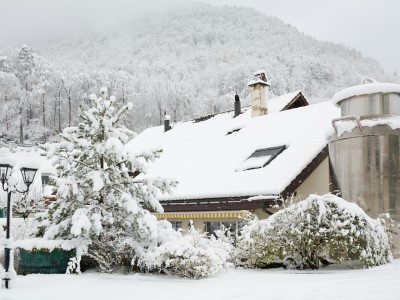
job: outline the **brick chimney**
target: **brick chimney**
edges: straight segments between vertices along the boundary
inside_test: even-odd
[[[247,84],[252,89],[251,112],[251,117],[255,117],[264,115],[268,113],[267,105],[268,95],[268,88],[270,85],[266,76],[266,72],[264,70],[260,70],[254,73],[254,78]]]

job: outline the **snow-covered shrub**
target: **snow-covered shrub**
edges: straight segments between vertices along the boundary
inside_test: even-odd
[[[28,216],[36,213],[42,211],[45,207],[43,199],[42,187],[37,184],[35,186],[31,186],[27,194],[14,193],[12,197],[13,201],[13,214],[18,214],[25,219],[29,217]]]
[[[384,226],[385,230],[386,233],[389,239],[390,245],[393,252],[397,251],[398,250],[396,240],[398,237],[400,233],[400,223],[392,219],[392,218],[389,213],[383,213],[378,216],[377,221],[378,221]]]
[[[12,235],[15,241],[23,240],[31,238],[36,227],[38,223],[34,219],[30,218],[25,219],[21,218],[12,218]],[[4,264],[4,244],[6,240],[6,231],[4,226],[0,226],[0,264]],[[17,273],[19,272],[19,261],[20,263],[19,249],[15,248],[17,249],[13,249],[14,253],[14,267]],[[6,219],[3,219],[5,225]]]
[[[260,234],[259,225],[260,221],[255,214],[249,216],[241,230],[240,235],[237,240],[236,245],[235,251],[233,257],[234,262],[235,266],[246,267],[262,267],[265,261],[271,262],[274,258],[273,256],[266,257],[268,253],[264,249],[270,244],[267,244],[265,236]]]
[[[380,221],[371,218],[358,206],[331,194],[321,196],[311,195],[305,200],[290,206],[279,211],[267,219],[262,221],[254,220],[244,227],[240,243],[241,253],[248,266],[260,266],[266,263],[270,263],[277,259],[289,258],[299,266],[315,269],[320,267],[321,259],[330,258],[340,261],[352,259],[360,260],[366,266],[380,265],[389,262],[392,257],[389,240],[384,227]]]
[[[15,241],[16,240],[22,240],[27,239],[33,237],[34,233],[35,230],[37,226],[37,222],[32,218],[25,218],[27,219],[19,218],[13,218],[12,221],[12,235]],[[1,225],[0,230],[0,239],[5,238],[6,234],[6,230]],[[6,219],[2,219],[4,220],[4,226],[6,223]]]
[[[162,266],[164,269],[183,276],[196,279],[211,276],[216,274],[230,265],[228,262],[230,258],[230,245],[219,240],[214,237],[208,238],[205,233],[201,233],[195,229],[191,229],[186,235],[183,235],[179,241],[166,243],[160,246],[161,260],[164,262]]]
[[[88,255],[96,260],[102,272],[113,272],[120,266],[127,239],[130,244],[139,243],[146,243],[157,238],[157,225],[156,220],[147,209],[151,209],[157,212],[163,212],[163,208],[156,198],[158,192],[169,192],[171,187],[175,185],[174,181],[159,178],[137,180],[130,175],[136,173],[146,174],[145,163],[159,157],[160,151],[135,154],[126,149],[125,144],[136,135],[121,124],[127,111],[132,108],[131,103],[122,107],[119,111],[115,111],[115,97],[107,98],[107,88],[101,88],[101,97],[90,96],[92,107],[80,115],[81,122],[78,127],[66,128],[60,136],[61,142],[45,146],[48,152],[47,156],[52,161],[57,173],[53,179],[57,192],[56,196],[57,200],[49,205],[49,210],[37,215],[40,225],[39,233],[46,239],[54,239],[69,240],[80,238],[88,247]]]
[[[158,244],[148,248],[148,250],[137,255],[134,261],[143,269],[153,270],[157,270],[190,278],[198,279],[212,276],[231,266],[230,260],[233,249],[232,245],[213,236],[209,238],[206,233],[202,233],[193,228],[189,229],[187,233],[174,230],[168,221],[158,221],[159,235]]]

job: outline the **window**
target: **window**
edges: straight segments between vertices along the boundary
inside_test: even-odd
[[[225,232],[229,232],[228,231],[235,236],[236,235],[238,235],[238,231],[242,228],[244,223],[242,222],[206,222],[206,230],[210,235],[214,233],[217,230],[224,230]]]
[[[237,170],[238,171],[242,171],[254,169],[261,168],[265,167],[267,165],[286,149],[286,146],[281,146],[277,147],[260,149],[256,150],[249,158],[247,158]]]
[[[50,180],[50,178],[49,174],[42,174],[41,178],[42,180],[42,185],[43,187],[49,184]]]
[[[182,221],[170,221],[171,225],[172,223],[172,228],[178,231],[180,229],[182,229]]]

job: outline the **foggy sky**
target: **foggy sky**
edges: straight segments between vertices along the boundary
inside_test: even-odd
[[[0,0],[0,48],[8,45],[15,46],[19,46],[24,43],[29,45],[38,41],[44,41],[49,39],[72,36],[109,29],[118,28],[123,23],[136,18],[147,14],[161,11],[166,8],[175,4],[175,0],[153,0],[149,1],[127,0]]]
[[[201,0],[216,5],[228,4],[232,5],[251,6],[269,15],[275,16],[295,26],[301,31],[318,39],[340,43],[360,51],[364,55],[374,58],[379,61],[386,71],[392,72],[396,69],[400,74],[400,19],[398,15],[400,8],[400,0],[278,0]],[[162,11],[177,4],[178,0],[152,0],[148,1],[128,0],[0,0],[0,47],[34,43],[54,38],[72,36],[87,32],[100,31],[106,29],[118,28],[121,22],[125,22],[150,13]]]
[[[318,39],[342,44],[360,51],[364,56],[368,56],[378,60],[386,71],[392,73],[395,69],[400,74],[400,19],[399,15],[400,9],[400,1],[395,0],[283,0],[204,0],[202,1],[215,4],[225,4],[250,6],[267,14],[275,16],[295,26],[301,31]]]

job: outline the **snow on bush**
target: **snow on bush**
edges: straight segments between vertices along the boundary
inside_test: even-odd
[[[267,219],[262,221],[254,220],[244,227],[240,241],[241,256],[247,266],[261,266],[272,262],[277,259],[288,259],[296,262],[297,266],[315,269],[320,267],[321,259],[331,258],[340,261],[354,259],[359,260],[366,266],[374,266],[384,264],[392,260],[389,239],[385,229],[379,219],[372,219],[359,207],[355,203],[350,203],[334,195],[328,194],[323,196],[311,195],[305,200],[290,206],[279,211]]]
[[[157,245],[154,245],[145,251],[137,255],[134,260],[137,265],[144,269],[179,275],[189,278],[198,279],[212,276],[233,265],[229,261],[233,250],[233,246],[220,239],[215,238],[214,236],[208,237],[206,233],[202,233],[194,228],[189,229],[187,233],[174,230],[168,221],[158,221],[158,227],[159,237]]]
[[[13,210],[13,215],[17,214],[26,219],[30,215],[40,211],[44,209],[44,205],[42,189],[40,185],[36,184],[31,186],[27,194],[15,193],[12,194]],[[0,192],[0,209],[3,209],[6,213],[7,203],[7,193]],[[19,186],[24,186],[22,179],[19,179]]]
[[[11,224],[12,222],[12,234],[13,240],[19,241],[27,239],[32,237],[35,228],[37,224],[34,219],[28,218],[24,219],[20,218],[13,218]],[[4,248],[7,242],[6,235],[6,218],[2,218],[4,219],[0,219],[0,268],[3,268],[2,264],[4,263]],[[14,254],[14,265],[12,269],[17,271],[18,274],[19,270],[19,265],[20,259],[18,247],[15,242],[12,242],[13,249],[12,250]]]

